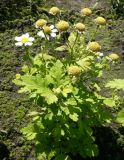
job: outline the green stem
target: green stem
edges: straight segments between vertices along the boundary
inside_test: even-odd
[[[24,56],[24,60],[30,62],[32,65],[33,61],[33,58],[30,53],[29,50],[29,48],[25,47],[26,54]]]
[[[95,38],[97,32],[99,28],[99,26],[98,24],[94,32],[94,33],[91,37],[90,41],[93,41]]]

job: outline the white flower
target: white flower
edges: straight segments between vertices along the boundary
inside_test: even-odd
[[[98,52],[97,55],[97,59],[99,63],[102,59],[104,55],[102,52]]]
[[[101,52],[99,52],[99,56],[102,57],[105,55]]]
[[[39,36],[43,38],[47,38],[49,41],[50,37],[52,37],[54,37],[52,38],[56,37],[56,33],[59,31],[53,26],[55,25],[51,25],[50,27],[47,26],[43,27],[43,31],[40,31],[36,34]]]
[[[15,40],[18,41],[14,44],[17,46],[23,46],[21,45],[27,46],[31,46],[33,41],[34,41],[34,38],[33,37],[29,37],[29,34],[27,33],[25,34],[23,34],[23,35],[19,37],[15,37]]]

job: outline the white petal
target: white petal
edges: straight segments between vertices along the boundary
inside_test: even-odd
[[[15,37],[16,42],[17,41],[21,41],[21,37]]]
[[[59,31],[57,29],[53,29],[52,32],[56,32],[55,33]]]
[[[54,29],[54,25],[52,25],[51,24],[50,29]]]
[[[31,46],[32,44],[32,42],[27,42],[26,41],[25,46]]]
[[[99,56],[104,56],[104,54],[102,53],[100,53]]]
[[[22,42],[18,42],[14,44],[17,46],[22,46],[24,44]]]
[[[50,33],[51,37],[56,37],[56,33],[51,33],[51,35]]]
[[[44,31],[39,31],[37,34],[37,35],[42,37],[45,38],[45,36],[43,32]]]
[[[32,41],[30,42],[34,41],[34,38],[33,37],[29,37],[29,41]]]
[[[29,38],[29,33],[25,33],[27,34],[24,34],[20,37],[23,38]]]
[[[49,35],[46,36],[49,41]]]

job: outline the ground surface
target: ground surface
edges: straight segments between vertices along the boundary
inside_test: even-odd
[[[26,125],[29,120],[27,114],[29,110],[34,110],[35,106],[27,100],[29,98],[25,95],[21,95],[17,93],[18,88],[12,83],[16,73],[18,73],[21,71],[21,67],[23,63],[23,58],[24,50],[18,49],[14,46],[14,37],[23,33],[28,32],[32,35],[35,35],[35,30],[33,24],[38,17],[41,17],[37,14],[32,16],[31,15],[27,15],[23,18],[11,20],[11,19],[6,21],[2,24],[0,36],[0,160],[6,159],[9,160],[26,160],[28,159],[35,160],[34,155],[34,146],[28,142],[24,140],[24,139],[19,130]],[[99,144],[100,152],[99,160],[123,160],[124,150],[124,130],[122,127],[119,131],[114,122],[113,125],[107,128],[101,128],[96,130],[95,133],[97,136],[97,143]],[[97,39],[99,39],[103,45],[104,42],[105,44],[103,48],[106,54],[112,51],[118,52],[123,58],[124,48],[124,20],[119,19],[108,24],[109,30],[104,29],[101,31],[99,31]],[[112,69],[111,73],[106,74],[105,80],[109,79],[118,78],[124,78],[124,71],[123,73],[124,65],[124,61],[122,57],[121,62]],[[36,50],[38,46],[35,46],[34,51]],[[91,31],[92,33],[94,29],[92,27]],[[23,11],[26,12],[27,8]],[[110,17],[107,14],[106,17]],[[102,38],[105,37],[105,40]],[[79,157],[76,158],[79,160]]]

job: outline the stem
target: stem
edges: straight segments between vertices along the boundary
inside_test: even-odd
[[[95,30],[93,35],[91,37],[90,41],[93,41],[95,38],[97,32],[99,28],[99,25],[97,25],[96,30]]]
[[[27,61],[28,61],[32,64],[33,63],[33,59],[31,55],[30,56],[29,48],[25,47],[26,54],[24,56],[24,60]]]

